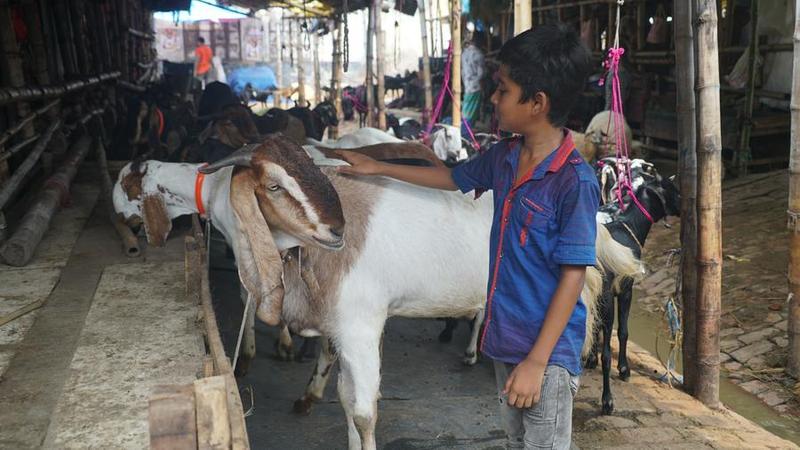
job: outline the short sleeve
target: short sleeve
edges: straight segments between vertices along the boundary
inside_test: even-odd
[[[457,166],[452,170],[451,177],[461,192],[466,193],[477,189],[482,190],[488,190],[493,188],[494,175],[496,164],[497,155],[505,146],[502,141],[492,146],[490,149],[467,161]]]
[[[596,216],[599,205],[599,189],[596,180],[579,180],[574,187],[564,196],[558,214],[559,235],[553,255],[554,262],[561,265],[579,265],[588,266],[595,265],[596,261],[595,243],[597,230]]]

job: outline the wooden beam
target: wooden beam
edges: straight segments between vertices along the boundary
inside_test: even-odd
[[[788,275],[790,296],[787,333],[789,342],[787,371],[796,378],[800,378],[800,1],[795,4],[795,18],[793,68],[791,107],[791,127],[789,171],[790,175],[788,207],[790,237]]]
[[[331,87],[330,91],[337,116],[341,121],[343,116],[342,111],[342,98],[341,84],[343,73],[343,54],[342,50],[343,24],[342,20],[337,18],[335,22],[333,34],[333,41],[332,70]],[[337,139],[339,135],[339,131],[338,126],[330,126],[328,134],[329,139]]]
[[[374,109],[375,103],[373,85],[374,81],[373,64],[374,47],[375,7],[374,2],[371,2],[368,9],[368,17],[366,59],[366,80],[365,84],[366,90],[366,98],[367,108],[366,123],[369,128],[375,126]]]
[[[425,0],[419,0],[418,4],[421,30],[422,52],[422,76],[424,95],[424,106],[422,118],[423,126],[427,126],[432,112],[433,102],[431,81],[430,64],[427,21],[426,17]]]
[[[277,88],[273,95],[274,107],[281,107],[282,103],[282,91],[284,87],[283,66],[283,47],[284,21],[279,17],[277,21],[276,46],[276,64],[277,68],[276,73],[276,80]]]
[[[697,40],[697,73],[698,143],[697,154],[698,170],[697,193],[698,230],[697,243],[698,282],[697,301],[697,374],[695,396],[706,405],[712,408],[719,407],[719,384],[720,364],[719,337],[721,306],[721,271],[722,267],[721,214],[721,132],[716,0],[696,0]]]
[[[61,125],[61,121],[57,119],[56,121],[52,122],[35,146],[31,151],[26,158],[16,169],[11,177],[5,183],[0,190],[0,210],[4,208],[6,204],[20,188],[23,180],[28,173],[32,169],[47,147],[54,133]]]
[[[377,83],[376,96],[377,118],[376,123],[377,127],[382,130],[386,129],[385,83],[384,73],[385,53],[385,37],[382,22],[382,7],[381,9],[382,0],[374,0],[375,28],[376,75]]]
[[[312,37],[312,56],[313,72],[314,94],[314,104],[316,105],[321,102],[322,94],[320,73],[319,50],[319,37],[317,33],[314,33]]]
[[[213,376],[215,377],[204,378],[194,381],[194,390],[196,410],[197,430],[198,450],[227,449],[231,447],[231,432],[228,411],[226,382],[223,376]]]
[[[296,48],[295,46],[296,58],[295,63],[297,67],[298,89],[298,102],[300,106],[304,107],[306,106],[305,85],[305,63],[302,31],[299,22],[293,22],[297,29],[295,36],[295,40]]]
[[[197,450],[197,425],[195,411],[195,398],[193,386],[161,386],[156,388],[154,392],[149,399],[148,415],[150,446],[150,450]]]
[[[677,133],[678,143],[678,169],[681,197],[681,264],[682,288],[681,292],[683,343],[683,363],[684,387],[689,393],[693,392],[696,376],[696,322],[695,318],[697,287],[697,266],[696,262],[697,242],[697,223],[696,212],[697,180],[695,80],[694,36],[692,26],[693,11],[689,2],[674,2],[676,62],[676,81],[677,99],[676,110],[678,121]],[[637,11],[643,10],[644,6],[638,3]]]
[[[8,2],[4,2],[0,7],[0,45],[2,48],[2,57],[0,57],[0,69],[2,69],[2,73],[0,73],[0,80],[4,85],[18,88],[24,86],[26,82],[23,70],[22,60],[22,56],[17,42],[11,15],[11,9]],[[18,117],[23,118],[29,115],[30,107],[26,102],[21,102],[16,105],[16,112]],[[25,126],[24,137],[31,137],[35,132],[33,126]]]
[[[452,74],[451,78],[453,99],[452,104],[452,124],[460,129],[461,123],[461,56],[462,52],[461,45],[461,0],[451,0],[451,43],[453,50],[453,59],[451,64],[452,70]]]

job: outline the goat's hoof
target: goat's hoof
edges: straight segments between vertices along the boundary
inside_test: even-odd
[[[614,409],[614,405],[612,400],[608,400],[610,401],[604,401],[602,405],[602,414],[605,415],[609,415],[613,414]]]
[[[243,355],[238,358],[234,373],[236,377],[242,377],[246,375],[249,371],[252,362],[252,358],[244,357]]]
[[[630,378],[631,372],[630,374],[630,369],[628,366],[624,366],[619,368],[619,377],[622,381],[626,381],[627,382]]]
[[[288,346],[278,342],[276,345],[276,350],[278,359],[284,361],[292,361],[294,357],[294,354],[292,346]]]
[[[587,369],[594,369],[597,367],[598,363],[598,359],[596,355],[594,354],[590,354],[586,359],[584,363],[584,367]]]
[[[299,399],[294,402],[293,409],[293,413],[301,415],[309,415],[311,411],[312,407],[314,401],[312,397],[308,395],[304,395]]]
[[[463,363],[467,366],[473,366],[477,363],[478,359],[477,353],[470,352],[466,352],[464,357],[463,359]]]

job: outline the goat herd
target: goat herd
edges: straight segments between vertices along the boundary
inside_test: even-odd
[[[459,193],[430,190],[388,179],[342,176],[334,167],[343,164],[333,149],[345,148],[391,162],[430,165],[457,164],[475,151],[453,127],[442,126],[424,142],[404,140],[380,130],[365,127],[336,141],[323,141],[324,128],[338,123],[332,104],[324,101],[314,108],[271,109],[264,116],[256,116],[221,83],[211,83],[200,100],[197,111],[157,89],[128,101],[125,141],[120,143],[132,161],[121,170],[113,192],[114,207],[132,227],[142,226],[150,245],[164,245],[175,217],[196,213],[203,215],[220,231],[234,252],[246,307],[246,324],[237,371],[245,372],[255,354],[254,317],[270,325],[283,327],[284,345],[290,344],[288,330],[305,337],[322,336],[322,349],[306,391],[294,406],[300,412],[308,412],[314,400],[320,399],[335,360],[340,362],[338,392],[347,417],[350,448],[374,448],[380,378],[380,340],[388,317],[476,319],[464,363],[476,364],[479,329],[482,321],[488,271],[488,251],[493,202],[489,195],[475,200]],[[619,303],[620,377],[626,380],[630,373],[624,351],[633,282],[642,274],[641,250],[652,223],[678,212],[679,198],[672,180],[661,177],[651,164],[635,159],[630,164],[635,195],[644,208],[628,207],[629,197],[603,204],[598,215],[597,266],[589,269],[581,300],[588,306],[586,366],[594,367],[601,352],[604,384],[601,410],[608,415],[614,410],[609,382],[614,299]],[[616,160],[602,157],[595,167],[605,194],[614,190]],[[589,130],[575,139],[583,155],[592,161],[606,142]],[[448,223],[448,233],[441,233],[441,223]]]

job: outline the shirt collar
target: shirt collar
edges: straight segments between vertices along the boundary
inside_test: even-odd
[[[533,180],[541,180],[547,172],[558,172],[567,161],[569,156],[575,148],[571,133],[568,129],[564,129],[564,137],[559,147],[554,150],[538,165],[537,165],[531,178]],[[523,142],[523,138],[519,137],[510,142],[510,150],[507,154],[505,159],[511,166],[515,175],[517,171],[519,162],[519,153]]]

